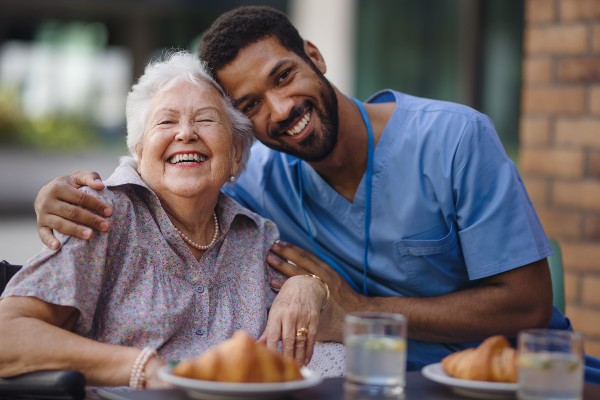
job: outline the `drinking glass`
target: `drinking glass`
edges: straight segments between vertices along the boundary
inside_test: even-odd
[[[519,381],[518,398],[530,400],[546,399],[575,400],[582,399],[583,389],[583,367],[584,359],[582,335],[571,331],[543,329],[521,331],[518,336],[519,366]]]
[[[407,320],[403,315],[394,313],[352,313],[345,316],[344,327],[344,343],[346,348],[345,375],[345,390],[350,393],[383,396],[397,396],[403,394],[405,383]]]

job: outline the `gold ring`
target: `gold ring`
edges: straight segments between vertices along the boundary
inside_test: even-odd
[[[308,335],[308,329],[304,327],[303,328],[299,328],[296,333],[296,336],[299,337],[304,337]]]

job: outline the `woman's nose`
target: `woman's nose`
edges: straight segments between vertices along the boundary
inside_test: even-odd
[[[190,141],[194,141],[198,139],[198,135],[193,124],[185,122],[180,122],[177,128],[178,131],[176,136],[177,140],[185,141],[186,142]]]

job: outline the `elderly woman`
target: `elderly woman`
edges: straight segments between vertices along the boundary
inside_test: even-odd
[[[231,104],[220,88],[206,73],[193,55],[179,51],[164,61],[149,65],[127,98],[127,142],[130,154],[105,183],[106,188],[96,195],[114,207],[110,233],[94,235],[90,242],[62,235],[60,251],[45,250],[30,260],[8,285],[0,302],[0,376],[5,377],[37,370],[72,369],[82,371],[91,385],[128,385],[138,388],[160,386],[156,371],[167,360],[190,358],[230,337],[237,330],[244,329],[255,337],[280,337],[284,344],[284,351],[302,361],[310,359],[318,328],[319,318],[326,318],[327,286],[313,276],[301,276],[287,279],[276,298],[269,285],[271,277],[264,262],[269,249],[279,234],[274,224],[243,208],[220,192],[221,187],[240,173],[248,156],[252,135],[250,123]],[[272,316],[265,332],[269,306]]]

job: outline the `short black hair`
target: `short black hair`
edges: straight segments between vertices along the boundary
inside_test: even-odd
[[[198,51],[200,57],[206,64],[209,73],[216,78],[216,72],[231,62],[237,55],[239,51],[260,40],[269,37],[276,37],[281,45],[297,54],[303,59],[309,60],[304,50],[304,41],[296,29],[282,11],[266,6],[242,6],[224,13],[218,17],[203,35]]]

